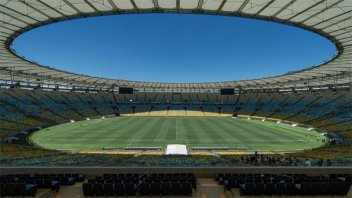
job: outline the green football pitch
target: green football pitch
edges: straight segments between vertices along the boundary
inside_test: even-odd
[[[288,150],[305,149],[318,147],[324,144],[322,140],[325,137],[316,132],[309,131],[305,128],[297,127],[270,122],[226,117],[218,118],[220,117],[113,117],[105,119],[101,118],[57,125],[32,133],[29,138],[31,142],[39,146],[49,149],[100,150],[104,147],[113,147],[117,148],[130,147],[161,147],[165,148],[167,144],[186,144],[188,148],[195,147],[227,147],[231,149],[266,150]]]

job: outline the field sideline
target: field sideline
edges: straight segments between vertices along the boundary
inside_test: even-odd
[[[31,134],[30,140],[37,145],[50,149],[94,150],[100,150],[104,147],[111,147],[122,148],[128,146],[159,146],[164,147],[168,144],[185,144],[190,148],[196,146],[226,146],[232,149],[265,150],[288,150],[305,149],[318,147],[324,144],[321,140],[325,137],[316,132],[309,131],[305,128],[297,127],[269,122],[264,122],[256,120],[239,119],[235,119],[228,117],[123,117],[111,117],[113,118],[88,120],[71,123],[63,124],[47,128]]]

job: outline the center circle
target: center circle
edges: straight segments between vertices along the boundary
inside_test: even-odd
[[[62,70],[98,77],[129,80],[160,82],[208,82],[252,79],[278,75],[320,64],[324,61],[331,59],[336,51],[335,45],[325,38],[305,30],[290,26],[266,21],[236,17],[183,14],[137,14],[135,15],[117,15],[87,18],[67,21],[52,24],[38,28],[23,34],[14,41],[13,47],[18,54],[36,62]]]

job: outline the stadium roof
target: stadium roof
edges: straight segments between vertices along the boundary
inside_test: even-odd
[[[0,0],[0,79],[15,82],[26,82],[72,86],[106,88],[125,86],[129,87],[161,89],[169,88],[186,89],[212,89],[230,87],[241,87],[245,89],[256,88],[270,88],[299,87],[321,85],[350,84],[352,74],[352,0],[347,0]],[[60,70],[35,63],[17,55],[11,48],[12,41],[18,36],[24,32],[40,26],[61,21],[94,16],[137,13],[194,13],[246,17],[267,20],[295,26],[306,29],[319,34],[327,38],[337,46],[337,53],[332,59],[317,66],[313,66],[303,70],[291,72],[278,76],[249,80],[218,82],[190,83],[179,83],[147,82],[110,79],[93,77]]]

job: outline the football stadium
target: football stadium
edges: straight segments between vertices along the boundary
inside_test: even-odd
[[[0,159],[1,197],[151,197],[173,197],[226,198],[243,196],[262,197],[282,196],[311,197],[347,197],[352,196],[352,87],[352,1],[348,0],[0,0]],[[279,74],[238,80],[234,77],[230,80],[217,73],[216,64],[210,76],[220,76],[219,81],[195,81],[180,82],[138,79],[134,76],[113,78],[100,76],[88,66],[77,72],[54,65],[47,66],[24,56],[13,44],[24,35],[48,27],[73,21],[80,24],[83,20],[107,17],[142,16],[146,18],[150,15],[166,20],[168,16],[179,17],[208,16],[204,19],[220,17],[232,20],[239,19],[253,20],[295,28],[321,37],[334,46],[336,52],[325,61],[292,71],[287,66],[302,61],[284,58],[289,64],[280,66],[285,70]],[[180,80],[187,72],[179,74],[170,70],[169,75]],[[131,68],[137,77],[146,74],[136,68]],[[167,60],[156,56],[165,65],[169,64]],[[275,49],[274,45],[268,45],[267,52]],[[274,54],[268,59],[282,59]],[[74,65],[76,60],[64,59]],[[215,63],[221,65],[222,59],[216,59]],[[265,62],[254,54],[252,58]],[[180,55],[181,62],[190,68]],[[195,70],[202,77],[202,69]],[[55,50],[58,46],[50,46],[50,50]],[[207,61],[198,61],[199,66]],[[183,70],[173,65],[174,70]],[[242,58],[234,55],[233,60]]]

